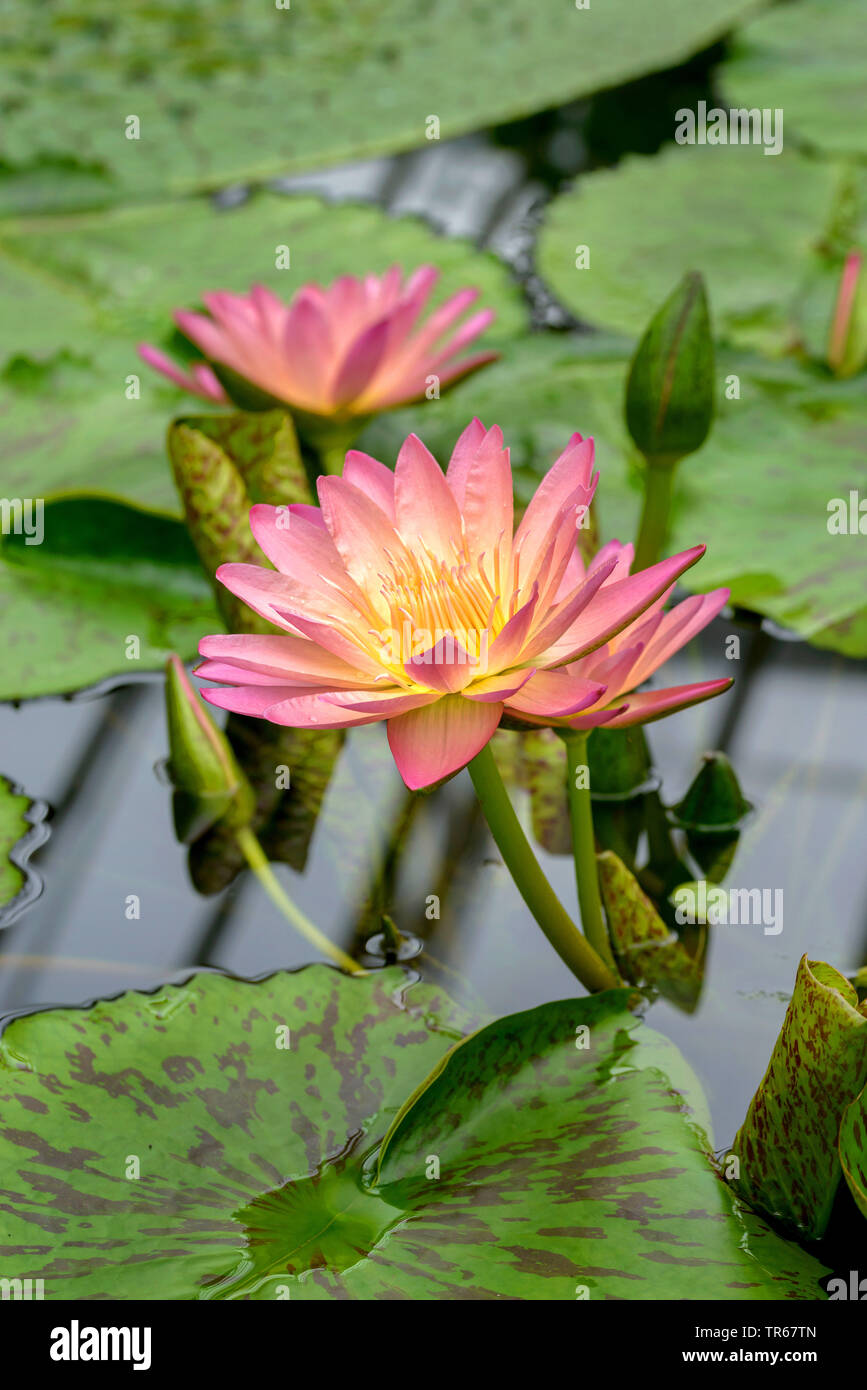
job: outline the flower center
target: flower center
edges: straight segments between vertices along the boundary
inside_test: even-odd
[[[389,568],[380,574],[382,585],[380,592],[390,615],[391,628],[376,634],[383,647],[383,663],[398,671],[413,657],[418,657],[445,639],[458,643],[471,659],[478,660],[507,619],[502,596],[497,591],[485,566],[483,555],[471,562],[464,548],[455,547],[452,562],[437,556],[426,546],[421,545],[410,554],[397,558],[388,552]],[[499,579],[499,559],[498,555],[492,573]]]

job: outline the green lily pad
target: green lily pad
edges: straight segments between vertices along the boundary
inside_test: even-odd
[[[196,653],[200,635],[222,627],[209,586],[184,527],[168,519],[100,498],[68,498],[44,505],[44,542],[28,546],[25,534],[8,534],[0,545],[0,640],[5,654],[0,673],[0,699],[16,699],[71,691],[111,677],[125,677],[162,666],[173,650],[187,660]]]
[[[0,1277],[43,1278],[45,1298],[442,1300],[620,1298],[821,1299],[821,1264],[746,1214],[714,1171],[704,1132],[706,1111],[694,1077],[674,1047],[628,1013],[626,991],[555,1004],[497,1021],[450,1050],[462,1021],[438,989],[408,980],[398,967],[354,980],[319,965],[252,983],[208,972],[153,995],[129,993],[85,1010],[52,1010],[15,1019],[0,1041],[0,1157],[5,1175],[0,1228]]]
[[[435,0],[420,8],[409,0],[362,3],[336,13],[331,5],[238,6],[233,0],[187,0],[180,6],[134,6],[119,10],[105,0],[57,4],[41,14],[37,40],[27,0],[13,2],[0,100],[4,110],[4,202],[20,206],[75,206],[185,192],[423,145],[436,116],[443,139],[534,112],[681,62],[722,35],[754,6],[754,0],[719,0],[710,12],[687,0],[658,0],[651,15],[641,0],[613,0],[581,10],[574,6],[527,6],[519,0],[481,0],[469,9],[461,0]],[[496,64],[480,62],[480,55],[496,53]]]
[[[862,0],[798,0],[796,4],[777,5],[750,21],[734,35],[730,59],[721,67],[718,76],[722,106],[783,108],[786,139],[798,140],[827,153],[867,157],[867,134],[864,121],[864,92],[867,85],[867,31]]]
[[[28,497],[37,477],[42,495],[94,491],[179,516],[180,508],[164,453],[165,430],[172,416],[190,408],[190,400],[139,359],[135,344],[143,339],[177,355],[172,310],[197,306],[205,292],[219,287],[239,292],[260,281],[287,299],[306,281],[328,282],[344,273],[380,272],[398,262],[408,271],[425,262],[436,263],[442,274],[431,304],[470,284],[480,289],[480,304],[496,309],[497,320],[483,340],[494,348],[509,341],[525,328],[526,310],[506,268],[465,241],[440,238],[415,218],[392,219],[375,207],[328,205],[315,198],[261,193],[237,208],[217,214],[203,199],[85,214],[6,220],[0,224],[0,316],[15,327],[15,356],[5,360],[0,408],[6,446],[5,489]],[[291,268],[276,269],[277,247],[290,248]]]
[[[48,837],[48,826],[43,822],[48,808],[44,803],[33,800],[8,778],[0,774],[0,924],[8,925],[21,909],[41,891],[41,881],[28,862],[31,854]]]
[[[778,351],[789,343],[794,305],[825,244],[826,235],[852,185],[850,178],[833,165],[814,161],[786,148],[779,156],[765,157],[759,145],[672,146],[652,157],[634,157],[580,179],[572,190],[550,202],[536,254],[539,270],[561,301],[583,321],[636,336],[642,333],[656,310],[687,270],[701,271],[707,284],[714,330],[723,342]],[[589,267],[576,269],[576,246],[589,246]],[[852,218],[864,227],[863,197]]]
[[[734,602],[771,618],[822,646],[854,656],[867,656],[867,550],[859,533],[829,534],[829,501],[862,489],[867,442],[867,402],[860,377],[841,390],[807,368],[792,362],[779,382],[755,356],[723,354],[718,361],[717,417],[706,445],[678,468],[669,553],[705,541],[708,553],[680,582],[697,592],[727,584]],[[519,496],[526,501],[575,428],[596,438],[600,483],[594,505],[603,539],[634,537],[641,504],[641,478],[621,414],[629,349],[620,341],[590,335],[533,337],[510,347],[502,360],[447,396],[375,421],[365,432],[359,445],[383,460],[393,460],[404,435],[415,429],[442,462],[447,459],[458,433],[473,414],[501,426],[511,448]],[[727,399],[726,382],[738,376],[740,399]]]
[[[730,1150],[739,1159],[740,1173],[734,1187],[753,1207],[813,1239],[822,1236],[828,1223],[841,1172],[838,1136],[843,1116],[846,1141],[840,1140],[850,1168],[857,1128],[858,1098],[867,1080],[867,1019],[859,1009],[857,993],[848,980],[824,962],[804,958],[800,962],[792,1000],[766,1072]]]

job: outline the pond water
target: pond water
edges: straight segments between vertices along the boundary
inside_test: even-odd
[[[726,886],[782,891],[782,931],[771,935],[758,925],[712,927],[703,994],[692,1015],[660,999],[649,1009],[649,1022],[677,1042],[706,1088],[720,1149],[732,1139],[764,1070],[782,1019],[799,958],[805,951],[850,972],[867,961],[867,746],[863,738],[863,676],[857,664],[778,637],[759,637],[724,617],[666,667],[666,683],[709,678],[732,668],[739,692],[649,726],[649,740],[667,804],[681,798],[704,752],[724,745],[755,810],[744,831]],[[169,789],[159,772],[167,751],[161,676],[153,676],[105,693],[0,707],[0,770],[52,805],[52,835],[33,858],[45,891],[0,937],[0,1014],[56,1003],[72,1003],[133,987],[148,989],[195,965],[217,966],[247,977],[306,962],[310,953],[247,872],[221,893],[204,898],[192,887],[184,848],[173,837]],[[393,767],[381,725],[350,732],[331,777],[302,873],[278,864],[277,873],[297,903],[335,941],[357,956],[374,927],[370,904],[389,911],[402,931],[425,939],[425,951],[413,966],[492,1015],[515,1011],[580,992],[522,905],[477,810],[468,774],[462,773],[432,796],[410,797]],[[568,910],[577,911],[571,859],[538,852]],[[742,661],[728,663],[721,656],[729,631],[742,635]],[[125,903],[132,894],[140,899],[139,919],[128,920]],[[429,920],[426,904],[434,893],[440,899],[440,918]],[[513,792],[526,824],[527,797]]]

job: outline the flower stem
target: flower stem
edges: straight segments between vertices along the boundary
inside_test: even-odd
[[[635,573],[652,565],[659,559],[665,543],[668,528],[675,464],[656,465],[648,459],[644,479],[645,487],[644,502],[636,544],[635,560],[631,570]]]
[[[251,868],[268,895],[284,915],[309,943],[343,969],[352,974],[363,974],[367,973],[357,962],[330,941],[306,916],[292,901],[279,882],[257,838],[248,827],[243,827],[236,832],[237,842]]]
[[[569,917],[542,871],[524,833],[499,773],[489,744],[469,764],[470,775],[493,837],[517,887],[527,906],[549,941],[564,962],[587,989],[594,992],[619,986],[618,977],[600,957]]]
[[[582,927],[586,936],[600,957],[612,970],[616,969],[603,914],[595,852],[595,839],[588,777],[577,778],[578,768],[587,768],[587,732],[580,730],[561,730],[561,735],[566,746],[567,762],[567,785],[576,880]]]

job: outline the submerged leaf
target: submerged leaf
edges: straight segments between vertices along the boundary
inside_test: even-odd
[[[682,939],[666,925],[639,884],[615,853],[607,851],[597,856],[600,885],[612,945],[622,974],[631,983],[652,988],[688,1012],[692,1012],[698,1003],[703,983],[706,933],[699,934],[694,941],[701,948],[690,952]]]
[[[842,1118],[867,1082],[867,1018],[859,1011],[857,994],[850,982],[830,965],[803,957],[799,965],[794,992],[764,1077],[730,1150],[740,1160],[740,1174],[734,1188],[756,1209],[812,1238],[821,1237],[827,1226],[841,1172],[838,1138]],[[855,1134],[855,1111],[846,1126],[847,1137]]]

